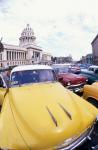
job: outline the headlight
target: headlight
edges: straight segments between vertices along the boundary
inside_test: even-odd
[[[78,138],[75,136],[66,140],[61,144],[56,147],[55,146],[55,150],[58,150],[64,148],[69,145]]]
[[[71,82],[69,82],[68,81],[67,86],[70,86],[71,84]]]
[[[88,82],[88,79],[86,79],[86,82]]]

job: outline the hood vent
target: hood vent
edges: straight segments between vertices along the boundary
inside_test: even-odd
[[[62,110],[63,110],[70,120],[72,120],[72,116],[71,115],[64,107],[64,106],[59,103],[58,103]]]
[[[51,118],[53,121],[56,127],[58,126],[57,121],[47,106],[46,107],[46,108],[48,112],[51,117]]]

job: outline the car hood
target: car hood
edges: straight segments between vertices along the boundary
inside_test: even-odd
[[[59,75],[63,77],[63,80],[67,81],[65,80],[69,81],[68,80],[72,83],[70,84],[80,84],[84,82],[86,82],[86,80],[87,78],[82,76],[71,73],[64,73],[66,74],[61,74]]]
[[[11,107],[13,115],[19,131],[29,146],[31,148],[35,150],[43,150],[54,146],[60,143],[61,143],[68,138],[76,136],[80,134],[90,126],[95,119],[97,114],[97,110],[94,107],[84,100],[63,87],[60,83],[43,83],[39,84],[36,84],[24,86],[20,87],[10,88],[9,92],[10,100]]]
[[[95,82],[91,85],[97,87],[98,87],[98,82]]]

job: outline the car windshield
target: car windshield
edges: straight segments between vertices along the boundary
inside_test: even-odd
[[[47,69],[43,70],[42,69],[40,70],[29,70],[21,71],[13,72],[11,76],[11,86],[17,86],[25,84],[37,83],[42,82],[48,82],[48,81],[52,82],[56,80],[55,74],[54,74],[53,70],[45,70]]]
[[[54,68],[55,72],[58,73],[68,73],[69,72],[69,68],[67,67],[62,67],[58,68]]]

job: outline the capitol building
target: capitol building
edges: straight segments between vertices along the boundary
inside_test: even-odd
[[[27,26],[24,30],[23,30],[19,39],[19,46],[6,44],[2,44],[4,45],[4,49],[3,52],[0,53],[0,66],[6,67],[7,66],[11,66],[27,64],[31,64],[44,63],[44,64],[46,63],[50,63],[51,61],[51,54],[49,53],[44,52],[41,47],[37,46],[35,42],[36,40],[36,38],[32,29],[28,23]]]

